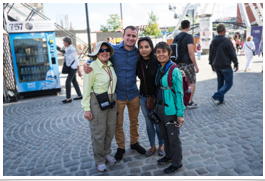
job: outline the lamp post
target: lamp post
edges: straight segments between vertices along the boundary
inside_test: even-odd
[[[90,36],[90,32],[89,21],[88,10],[87,3],[85,3],[86,13],[87,27],[88,40],[89,52],[90,53],[91,53],[91,49]]]
[[[122,33],[123,31],[123,21],[122,8],[122,3],[120,3],[120,7],[121,19]]]

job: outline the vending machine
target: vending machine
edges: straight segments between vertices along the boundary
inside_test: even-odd
[[[53,92],[55,93],[61,91],[60,82],[58,63],[56,43],[55,40],[54,23],[51,21],[33,21],[21,22],[15,21],[17,22],[8,22],[8,31],[10,35],[10,41],[11,49],[13,60],[14,69],[17,85],[18,92],[22,95],[29,95],[47,93]]]

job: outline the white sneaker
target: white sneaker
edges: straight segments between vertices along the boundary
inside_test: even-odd
[[[113,165],[117,162],[115,158],[109,155],[106,155],[105,158],[107,162],[111,165]]]
[[[103,172],[107,171],[107,168],[105,164],[100,164],[102,165],[97,165],[97,169],[101,172]]]

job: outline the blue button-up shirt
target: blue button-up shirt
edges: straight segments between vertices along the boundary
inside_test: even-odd
[[[126,101],[127,99],[128,98],[130,102],[132,100],[139,95],[139,92],[136,83],[136,75],[137,61],[139,60],[140,56],[140,55],[137,48],[135,46],[132,50],[128,51],[124,47],[123,41],[121,44],[117,45],[111,45],[114,49],[114,53],[110,60],[112,62],[115,72],[117,76],[117,84],[116,88],[117,98],[118,99],[122,101]]]

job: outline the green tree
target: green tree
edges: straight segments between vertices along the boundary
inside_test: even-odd
[[[107,24],[106,26],[102,25],[100,25],[101,28],[100,29],[101,31],[106,32],[115,32],[119,30],[120,28],[121,30],[121,26],[120,17],[117,15],[119,14],[110,14],[112,15],[108,15],[111,17],[107,20]]]
[[[147,13],[149,14],[148,27],[144,28],[143,30],[143,34],[146,36],[150,35],[154,35],[156,39],[158,37],[156,36],[162,35],[161,30],[160,31],[159,26],[157,22],[158,20],[157,16],[153,13],[153,11],[150,12],[152,13]]]
[[[168,30],[168,32],[173,32],[175,28],[173,27],[169,27]]]

